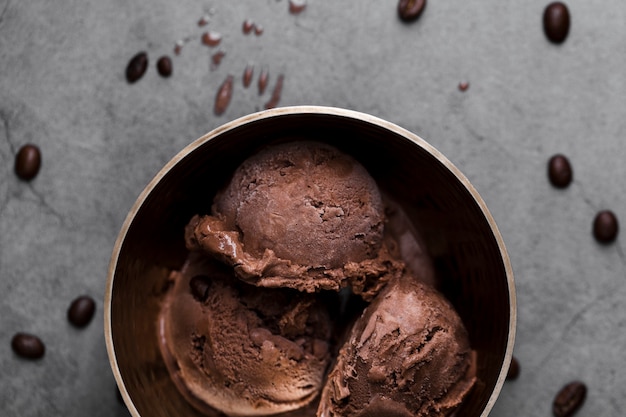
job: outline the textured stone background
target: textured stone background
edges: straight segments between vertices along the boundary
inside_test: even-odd
[[[553,394],[572,378],[587,381],[590,394],[580,416],[617,416],[626,408],[626,373],[620,370],[626,360],[626,282],[622,235],[613,245],[599,246],[591,236],[591,223],[597,210],[611,208],[626,225],[625,159],[626,117],[626,24],[626,2],[568,0],[572,21],[570,35],[563,45],[549,44],[542,31],[541,17],[547,1],[431,0],[419,21],[407,26],[396,18],[396,0],[312,1],[300,16],[289,15],[287,0],[198,1],[0,0],[0,385],[0,414],[6,416],[124,416],[128,414],[118,402],[104,344],[102,317],[106,273],[113,244],[130,206],[155,173],[186,144],[225,122],[263,108],[278,73],[286,75],[281,105],[314,104],[344,107],[377,115],[419,134],[441,151],[466,174],[487,202],[507,244],[516,277],[519,315],[515,354],[523,365],[519,380],[506,383],[492,413],[494,417],[550,416]],[[30,183],[19,181],[13,173],[14,154],[27,141],[40,146],[44,161],[38,177]],[[39,334],[48,347],[41,361],[22,361],[11,352],[10,339],[17,330]],[[96,319],[84,330],[75,330],[64,316],[71,299],[86,293],[98,300]],[[574,182],[566,191],[552,188],[546,178],[546,160],[556,152],[568,155],[574,168]],[[247,62],[270,70],[269,89],[260,97],[254,87],[243,89],[239,79]],[[198,42],[204,28],[221,32],[226,56],[218,68],[211,70],[209,49]],[[142,49],[152,58],[147,74],[135,85],[127,85],[123,73],[129,58]],[[226,113],[216,118],[211,107],[218,87],[228,74],[236,75],[234,97]],[[191,38],[175,61],[171,79],[159,78],[153,63],[160,54],[171,54],[176,40]],[[241,24],[248,17],[264,27],[262,36],[242,34]],[[206,13],[213,14],[207,28],[195,24]],[[467,92],[456,89],[461,80],[471,83]]]

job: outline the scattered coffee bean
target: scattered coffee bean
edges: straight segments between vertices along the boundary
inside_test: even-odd
[[[543,25],[545,34],[550,41],[554,43],[562,43],[566,38],[568,34],[570,25],[570,17],[568,8],[563,2],[554,2],[545,7],[543,18]]]
[[[217,68],[220,64],[222,60],[225,56],[226,54],[222,49],[211,55],[211,69],[213,70]]]
[[[593,235],[598,242],[606,244],[613,242],[617,237],[619,230],[619,224],[616,216],[611,210],[602,210],[597,213],[593,223]]]
[[[512,359],[506,378],[508,380],[513,380],[517,379],[520,373],[520,366],[518,361],[516,357],[512,357]]]
[[[426,0],[399,0],[398,5],[398,12],[399,18],[403,21],[407,22],[411,22],[417,20],[424,10],[426,6]]]
[[[306,0],[290,0],[289,3],[289,12],[294,15],[296,15],[302,13],[306,8],[307,3]]]
[[[469,83],[467,82],[460,82],[458,86],[458,89],[462,92],[467,91],[469,87]]]
[[[222,84],[219,89],[216,95],[214,106],[214,114],[218,116],[224,113],[228,106],[232,97],[233,89],[233,76],[229,75]]]
[[[265,103],[265,109],[269,109],[277,107],[281,97],[284,78],[284,74],[280,74],[277,78],[276,84],[272,92],[271,97],[269,101]]]
[[[205,45],[210,47],[214,47],[220,44],[222,39],[222,35],[218,32],[212,31],[206,31],[201,37],[201,42]]]
[[[210,21],[210,17],[208,15],[204,15],[206,16],[201,17],[198,22],[198,27],[203,27],[207,25]]]
[[[126,78],[129,83],[134,83],[140,79],[145,73],[147,69],[148,65],[148,56],[146,52],[138,52],[129,62],[126,69]]]
[[[171,76],[173,69],[172,60],[167,56],[163,56],[158,59],[157,64],[157,70],[158,72],[161,76],[166,78]]]
[[[265,69],[263,69],[260,74],[258,80],[258,89],[259,95],[263,94],[268,84],[269,80],[269,72]]]
[[[550,157],[548,164],[548,176],[552,185],[558,188],[564,188],[568,187],[572,180],[573,176],[573,172],[568,158],[560,154]]]
[[[579,381],[573,381],[563,387],[557,394],[553,403],[553,413],[555,417],[568,417],[573,415],[583,404],[585,400],[587,392],[587,388],[585,384]]]
[[[11,347],[16,354],[24,358],[33,359],[39,359],[45,354],[45,346],[39,337],[31,334],[19,332],[14,335],[11,342]]]
[[[19,178],[26,181],[32,180],[38,173],[41,165],[41,152],[37,146],[30,144],[26,144],[20,148],[15,158],[14,171]]]
[[[92,297],[86,296],[80,296],[71,303],[69,308],[67,312],[67,317],[70,323],[77,327],[83,327],[87,325],[92,319],[94,315],[95,309],[95,302]]]
[[[253,30],[255,25],[253,21],[249,19],[245,19],[242,25],[242,30],[244,34],[248,34]]]
[[[176,42],[173,50],[175,55],[180,55],[185,44],[185,42],[184,40],[180,40]]]
[[[210,278],[207,276],[199,275],[192,278],[189,283],[192,295],[197,300],[201,302],[206,301],[210,284]]]
[[[254,67],[251,65],[247,65],[244,71],[243,76],[243,84],[245,88],[249,87],[250,83],[251,84],[254,72]]]

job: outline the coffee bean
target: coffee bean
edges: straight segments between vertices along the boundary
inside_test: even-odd
[[[38,147],[32,144],[26,144],[20,148],[15,158],[14,171],[19,178],[26,181],[32,180],[39,172],[41,164],[41,153]]]
[[[269,109],[274,108],[278,105],[281,97],[284,78],[284,74],[280,74],[277,79],[276,84],[272,92],[271,97],[269,101],[265,103],[265,109]]]
[[[45,346],[41,340],[41,339],[34,335],[20,332],[14,335],[11,342],[11,347],[16,354],[24,358],[33,359],[39,359],[45,354]]]
[[[208,296],[208,292],[210,285],[210,277],[202,275],[198,275],[193,277],[190,281],[189,286],[190,284],[191,293],[195,299],[201,302],[205,302]]]
[[[289,12],[292,14],[296,15],[302,13],[306,8],[306,4],[307,4],[306,0],[290,0],[289,3]]]
[[[166,78],[171,76],[173,69],[172,63],[171,59],[167,56],[163,56],[158,59],[157,64],[157,70],[158,72],[161,76]]]
[[[267,69],[262,69],[258,79],[258,91],[259,95],[263,94],[268,84],[269,80],[269,73]]]
[[[243,76],[243,84],[245,88],[246,88],[251,84],[254,72],[254,67],[251,65],[247,65],[245,68]]]
[[[426,6],[426,0],[399,0],[398,5],[398,16],[402,21],[409,22],[417,20],[424,10]]]
[[[224,113],[228,106],[232,97],[233,91],[233,76],[229,74],[218,90],[215,100],[214,107],[214,114],[218,116]]]
[[[563,387],[556,395],[553,404],[553,413],[555,417],[568,417],[573,415],[583,404],[585,400],[587,392],[587,388],[585,384],[579,381],[573,381]]]
[[[619,230],[619,224],[616,216],[611,210],[602,210],[597,213],[593,223],[593,234],[597,241],[605,244],[613,242],[617,237]]]
[[[222,39],[222,35],[218,32],[212,31],[206,31],[201,37],[201,42],[205,45],[210,47],[214,47],[220,44]]]
[[[83,327],[87,325],[92,319],[94,315],[95,309],[95,302],[92,297],[86,296],[80,296],[71,303],[69,308],[67,312],[67,317],[70,323],[77,327]]]
[[[568,159],[564,155],[558,154],[553,156],[549,159],[548,166],[548,176],[550,181],[552,185],[558,188],[566,188],[571,183],[573,175],[571,165]]]
[[[223,50],[220,50],[215,53],[211,55],[211,67],[212,69],[216,69],[220,64],[223,58],[224,58],[226,54]]]
[[[562,43],[566,38],[568,34],[570,25],[570,15],[567,6],[561,2],[554,2],[545,7],[543,18],[543,25],[545,34],[550,41],[554,43]]]
[[[255,25],[253,21],[249,19],[245,19],[243,23],[242,28],[244,34],[248,34],[253,30]]]
[[[508,380],[513,380],[517,379],[520,373],[520,366],[518,361],[516,357],[512,357],[512,359],[506,378]]]
[[[148,65],[148,56],[146,52],[138,52],[129,62],[126,69],[126,78],[129,83],[134,83],[140,79],[145,73],[147,69]]]

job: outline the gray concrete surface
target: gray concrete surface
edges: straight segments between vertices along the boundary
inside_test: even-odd
[[[287,0],[185,1],[0,0],[0,380],[0,416],[126,416],[125,408],[118,403],[104,344],[102,306],[107,268],[114,241],[129,208],[154,174],[187,143],[225,122],[263,108],[278,73],[286,74],[281,105],[312,104],[338,106],[378,115],[418,134],[438,148],[467,175],[486,201],[504,236],[516,277],[519,316],[515,352],[523,368],[518,380],[506,383],[492,413],[493,417],[550,416],[553,394],[572,378],[586,381],[590,393],[579,416],[617,416],[626,408],[626,374],[621,368],[626,361],[626,284],[623,235],[611,246],[597,245],[591,234],[591,222],[598,209],[611,208],[625,224],[626,53],[626,3],[620,0],[597,2],[568,0],[573,23],[567,41],[558,47],[546,41],[540,19],[547,1],[455,0],[430,2],[418,23],[403,25],[396,17],[396,1],[311,1],[300,16],[289,15]],[[225,114],[217,118],[211,113],[215,92],[228,73],[239,79],[247,62],[270,70],[270,86],[263,96],[236,83],[233,99]],[[13,173],[14,154],[27,141],[41,147],[44,161],[38,177],[30,183],[19,181]],[[21,360],[12,353],[9,340],[17,330],[39,334],[47,345],[46,357],[36,362]],[[86,293],[98,300],[96,318],[85,330],[73,329],[64,317],[71,299]],[[574,183],[566,190],[555,190],[546,179],[546,161],[554,153],[566,153],[574,167]],[[147,74],[133,86],[126,83],[123,72],[131,55],[145,49],[152,60]],[[209,48],[198,43],[205,28],[223,33],[224,61],[212,71]],[[160,79],[153,64],[160,54],[171,54],[176,40],[190,38],[175,62],[171,79]],[[241,23],[248,17],[264,27],[262,36],[242,34]],[[209,26],[200,29],[195,23],[205,14],[211,14]],[[467,92],[456,89],[462,80],[471,83]]]

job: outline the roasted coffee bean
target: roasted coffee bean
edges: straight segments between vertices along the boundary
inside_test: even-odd
[[[206,301],[210,284],[210,278],[207,276],[199,275],[193,277],[190,281],[189,286],[190,284],[191,293],[195,299],[201,302]]]
[[[244,34],[248,34],[253,30],[255,25],[253,21],[249,19],[245,19],[243,23],[242,28]]]
[[[556,395],[553,404],[553,413],[555,417],[568,417],[573,415],[583,404],[585,400],[587,392],[587,388],[585,384],[579,381],[573,381],[563,387]]]
[[[218,116],[224,113],[228,106],[232,97],[233,91],[233,76],[229,74],[218,90],[216,96],[214,106],[214,114]]]
[[[87,325],[92,319],[94,315],[95,309],[95,302],[92,297],[86,296],[80,296],[71,303],[69,308],[67,312],[67,317],[70,323],[77,327],[83,327]]]
[[[408,22],[415,21],[421,15],[424,10],[426,6],[426,0],[399,0],[398,5],[398,12],[399,18],[403,21]]]
[[[570,15],[567,6],[561,2],[552,2],[545,8],[543,18],[543,26],[545,34],[550,41],[554,43],[562,43],[566,38],[568,34],[570,25]]]
[[[26,144],[20,148],[15,158],[14,171],[19,178],[26,181],[32,180],[39,172],[41,164],[41,153],[38,147],[32,144]]]
[[[171,76],[173,69],[172,60],[167,56],[163,56],[158,59],[157,64],[157,70],[158,72],[161,76],[166,78]]]
[[[307,3],[306,0],[290,0],[289,3],[289,12],[292,14],[296,15],[302,13],[306,8]]]
[[[564,155],[558,154],[550,157],[548,164],[548,176],[552,185],[558,188],[566,188],[571,183],[573,176],[572,168],[568,159]]]
[[[45,346],[39,337],[31,334],[19,332],[14,335],[11,342],[11,347],[16,354],[24,358],[33,359],[39,359],[45,354]]]
[[[284,78],[284,74],[280,74],[277,79],[276,84],[272,92],[271,97],[269,101],[265,103],[265,109],[269,109],[274,108],[278,105],[281,97]]]
[[[607,244],[613,242],[617,237],[619,230],[619,224],[616,216],[611,210],[602,210],[597,213],[593,223],[593,235],[598,242]]]
[[[251,65],[247,65],[245,68],[243,75],[243,84],[245,88],[249,87],[250,83],[251,84],[254,73],[254,67]]]
[[[520,373],[520,366],[518,361],[516,357],[512,357],[512,358],[506,378],[508,380],[513,380],[517,379]]]
[[[258,82],[258,89],[259,95],[263,94],[268,84],[269,80],[269,73],[267,69],[263,69],[259,75]]]
[[[129,83],[134,83],[140,79],[145,73],[148,67],[148,56],[146,52],[138,52],[129,62],[126,69],[126,78]]]

